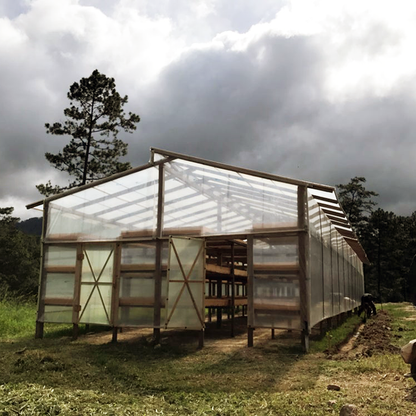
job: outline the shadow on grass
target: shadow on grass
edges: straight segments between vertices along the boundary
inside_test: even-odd
[[[111,394],[115,392],[132,395],[162,395],[167,398],[187,393],[198,394],[233,393],[246,392],[250,395],[263,392],[278,391],[288,373],[297,372],[298,376],[295,380],[301,390],[305,384],[301,366],[305,356],[302,351],[299,332],[277,331],[273,340],[269,331],[258,332],[254,348],[246,348],[246,319],[240,319],[235,322],[234,339],[230,339],[230,322],[224,322],[221,329],[216,328],[216,322],[208,323],[206,333],[207,348],[198,351],[198,331],[162,331],[161,343],[156,345],[152,338],[151,332],[131,338],[127,341],[91,343],[91,333],[109,338],[108,327],[90,326],[88,330],[80,326],[80,339],[72,343],[72,326],[62,326],[55,329],[47,328],[44,340],[21,339],[16,342],[0,344],[3,353],[0,359],[0,383],[32,383],[54,388],[90,390]],[[308,379],[308,387],[317,379],[312,375]]]
[[[298,335],[284,333],[277,335],[273,341],[269,338],[260,340],[253,349],[238,345],[231,349],[218,347],[197,349],[198,331],[167,331],[162,334],[162,344],[155,345],[150,336],[142,336],[130,342],[92,344],[88,342],[88,337],[81,336],[77,342],[71,342],[72,328],[68,326],[53,331],[48,329],[43,340],[23,339],[2,345],[3,353],[0,363],[3,369],[0,375],[0,383],[33,383],[53,388],[76,389],[135,394],[139,395],[192,393],[199,394],[223,392],[234,393],[244,391],[250,394],[268,391],[274,388],[302,355],[300,345],[292,344]],[[225,326],[223,330],[208,329],[208,339],[227,343],[228,333]],[[241,325],[235,328],[235,334],[240,336],[246,334],[245,322],[241,320]],[[101,331],[103,327],[89,327],[89,333],[96,330]]]

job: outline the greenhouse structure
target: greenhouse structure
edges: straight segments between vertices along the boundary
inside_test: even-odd
[[[364,289],[363,263],[369,262],[339,203],[333,187],[264,173],[153,148],[147,164],[45,199],[27,206],[43,210],[42,256],[37,314],[36,337],[43,337],[44,323],[71,323],[76,337],[79,324],[99,324],[112,327],[114,341],[120,328],[152,328],[157,341],[163,329],[187,329],[199,331],[199,343],[203,346],[205,323],[215,318],[219,326],[222,319],[230,319],[232,329],[236,313],[247,317],[248,346],[253,346],[253,332],[255,328],[298,330],[306,350],[311,329],[319,323],[350,311],[359,306]]]

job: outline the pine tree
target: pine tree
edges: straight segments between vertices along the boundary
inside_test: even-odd
[[[379,195],[375,192],[366,190],[363,184],[367,181],[364,177],[354,177],[347,185],[341,184],[336,185],[340,202],[346,214],[348,219],[358,236],[361,237],[366,227],[369,217],[373,211],[374,206],[378,204],[371,199],[371,198]]]
[[[116,137],[120,129],[131,133],[136,129],[136,125],[140,120],[139,116],[130,112],[126,116],[123,107],[128,101],[128,96],[121,97],[117,91],[114,78],[109,78],[95,69],[90,76],[72,84],[67,95],[71,105],[63,111],[67,119],[62,123],[45,124],[47,134],[73,136],[70,141],[59,154],[46,153],[45,157],[56,169],[66,172],[75,179],[67,187],[53,186],[50,181],[46,184],[36,185],[41,194],[48,196],[128,169],[132,166],[128,163],[119,161],[120,157],[127,155],[127,144]]]

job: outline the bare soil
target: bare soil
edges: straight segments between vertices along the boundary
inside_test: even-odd
[[[394,353],[399,353],[401,349],[391,343],[392,339],[392,331],[391,329],[392,319],[386,311],[381,310],[374,316],[368,319],[357,328],[355,333],[344,343],[340,346],[336,347],[334,351],[327,351],[329,359],[354,359],[362,357],[368,357],[375,354]]]

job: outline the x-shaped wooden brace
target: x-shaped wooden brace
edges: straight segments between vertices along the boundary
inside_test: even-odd
[[[94,281],[94,286],[85,304],[82,312],[78,320],[78,322],[80,321],[86,309],[88,304],[91,299],[95,289],[97,289],[100,298],[108,321],[110,324],[110,319],[98,284],[103,272],[107,266],[108,262],[111,257],[113,253],[113,249],[112,249],[109,254],[109,255],[106,260],[104,265],[101,270],[97,278],[96,277],[88,255],[87,250],[84,250],[84,253],[87,259]]]
[[[190,288],[189,283],[189,279],[191,275],[197,261],[203,249],[203,244],[200,248],[189,271],[187,275],[185,273],[177,251],[173,241],[171,239],[171,244],[173,249],[181,271],[184,281],[183,285],[179,293],[173,306],[169,316],[166,322],[166,326],[167,326],[171,318],[184,291],[185,287],[187,288],[198,317],[202,328],[204,325],[204,320],[201,315]]]

